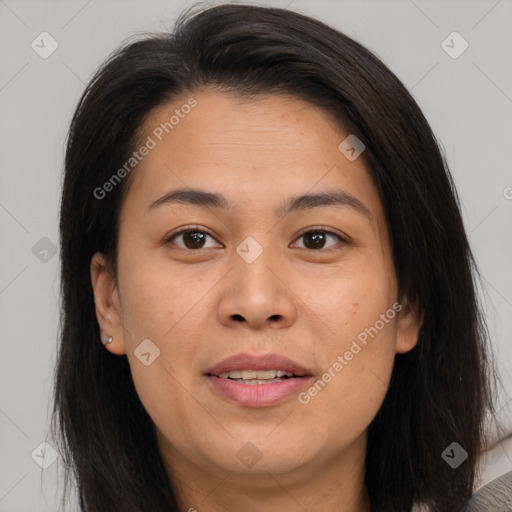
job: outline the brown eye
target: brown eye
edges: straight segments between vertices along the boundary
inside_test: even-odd
[[[172,243],[176,245],[181,248],[186,249],[194,250],[206,248],[205,244],[208,238],[214,239],[207,233],[203,231],[195,229],[188,229],[179,232],[171,236],[167,241]],[[182,240],[181,244],[174,242],[180,239]]]
[[[301,235],[298,240],[304,239],[303,248],[311,250],[316,250],[330,248],[337,243],[332,243],[326,247],[326,244],[329,238],[335,238],[339,241],[344,242],[341,236],[331,232],[323,230],[311,230]]]

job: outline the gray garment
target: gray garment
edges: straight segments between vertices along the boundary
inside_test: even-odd
[[[511,471],[493,480],[478,490],[473,496],[469,502],[465,512],[512,512],[512,471]]]

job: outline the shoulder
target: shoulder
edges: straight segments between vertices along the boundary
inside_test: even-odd
[[[510,471],[492,480],[478,490],[472,497],[463,512],[512,512],[512,471]],[[427,506],[421,505],[414,505],[410,512],[432,512]]]
[[[507,512],[512,511],[512,470],[494,479],[478,490],[473,496],[468,505],[466,512]]]

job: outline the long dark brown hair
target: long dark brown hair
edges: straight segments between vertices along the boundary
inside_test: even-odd
[[[151,110],[183,94],[211,87],[245,97],[282,93],[302,99],[335,117],[341,126],[358,137],[366,147],[363,157],[381,196],[389,227],[400,296],[425,313],[417,347],[405,354],[396,355],[389,390],[368,431],[365,481],[374,511],[409,512],[412,504],[427,504],[433,512],[462,511],[473,490],[478,459],[482,451],[485,412],[492,409],[492,366],[488,348],[488,337],[475,290],[478,276],[462,221],[457,195],[443,153],[425,118],[411,94],[377,56],[351,38],[321,22],[289,9],[232,4],[209,7],[195,5],[180,16],[172,33],[148,34],[128,41],[106,60],[87,86],[74,113],[68,135],[60,219],[61,247],[62,311],[52,428],[66,467],[65,496],[73,479],[81,512],[163,512],[180,511],[157,446],[154,427],[135,390],[126,356],[112,355],[100,342],[89,270],[91,255],[100,250],[116,268],[119,213],[130,179],[124,179],[102,200],[93,191],[107,182],[135,150],[141,127]],[[454,470],[442,457],[442,452],[455,441],[469,454],[467,460]]]

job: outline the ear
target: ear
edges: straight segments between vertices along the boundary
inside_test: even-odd
[[[107,350],[116,355],[121,355],[126,353],[125,347],[124,332],[122,326],[121,304],[120,303],[118,289],[116,284],[115,277],[103,254],[96,252],[91,259],[90,268],[91,280],[94,296],[96,315],[100,329],[101,340]],[[112,336],[113,340],[110,344],[105,345],[105,341],[108,336]]]
[[[398,313],[397,328],[397,333],[395,347],[395,353],[405,353],[413,349],[417,344],[420,331],[424,321],[424,312],[420,308],[406,300],[404,300]]]

